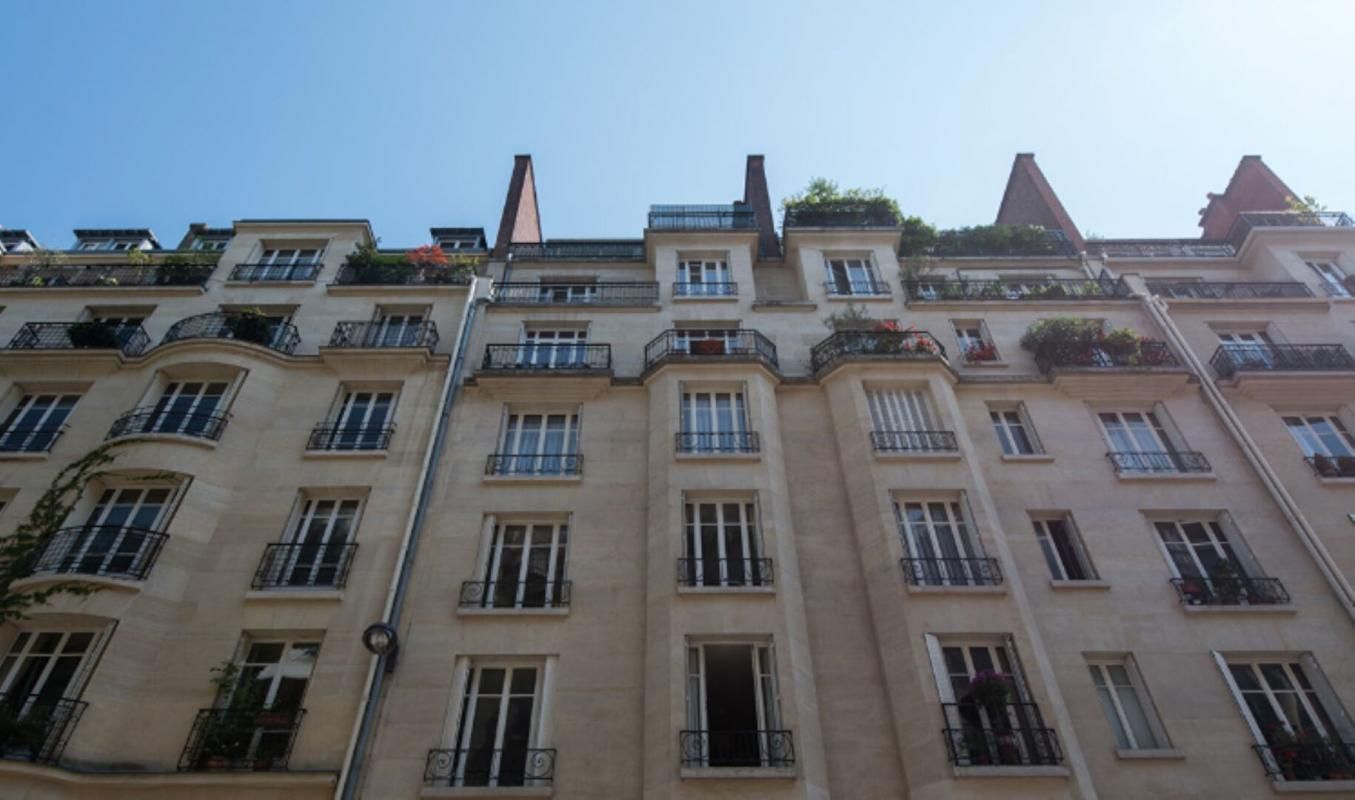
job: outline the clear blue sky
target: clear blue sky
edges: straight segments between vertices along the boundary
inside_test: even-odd
[[[1336,209],[1355,210],[1355,2],[1126,2],[1102,9],[1099,3],[711,2],[133,2],[7,0],[0,72],[6,118],[0,122],[0,225],[31,228],[47,246],[69,247],[75,226],[152,226],[165,244],[175,243],[189,222],[266,217],[365,217],[388,247],[419,244],[434,225],[483,225],[493,237],[514,153],[533,153],[546,236],[639,236],[650,202],[729,202],[740,195],[745,154],[765,153],[774,203],[819,174],[849,186],[883,186],[910,212],[945,226],[992,222],[1014,153],[1032,150],[1080,228],[1108,236],[1193,236],[1206,190],[1221,191],[1241,154],[1259,153],[1292,187]]]

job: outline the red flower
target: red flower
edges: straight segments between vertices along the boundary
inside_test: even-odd
[[[409,251],[405,254],[405,260],[412,265],[421,266],[448,266],[448,258],[439,245],[432,244],[422,246]]]

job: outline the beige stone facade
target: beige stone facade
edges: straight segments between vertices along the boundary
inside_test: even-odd
[[[25,279],[36,256],[6,243],[0,340],[19,342],[0,353],[8,409],[78,394],[50,453],[0,431],[1,524],[18,524],[56,471],[115,432],[141,423],[71,523],[99,531],[102,490],[166,488],[154,567],[87,537],[29,580],[88,579],[104,588],[88,598],[63,597],[0,634],[12,683],[41,633],[90,636],[62,697],[85,704],[61,751],[0,761],[0,782],[16,797],[119,797],[1000,798],[1267,797],[1276,793],[1355,793],[1355,669],[1354,511],[1355,379],[1348,272],[1355,271],[1355,227],[1346,216],[1291,209],[1288,188],[1253,156],[1203,213],[1210,240],[1083,240],[1032,159],[1018,155],[997,221],[1056,230],[1034,251],[977,254],[952,244],[923,259],[901,251],[900,229],[856,212],[772,222],[760,157],[750,158],[743,203],[654,208],[642,240],[542,240],[530,159],[518,158],[496,243],[473,281],[355,282],[343,259],[372,234],[362,222],[238,222],[204,286],[57,285]],[[148,343],[135,351],[33,347],[22,336],[27,323],[137,318]],[[298,346],[172,332],[171,325],[195,315],[255,308],[296,325]],[[209,670],[227,659],[243,664],[289,716],[251,710],[234,741]],[[1065,316],[1136,332],[1135,340],[1022,347],[1036,322]],[[169,414],[158,399],[215,381],[224,425],[215,438]],[[375,658],[360,641],[364,628],[392,621],[399,653]],[[332,535],[345,512],[345,537],[269,562],[265,546]],[[318,250],[313,270],[277,272],[278,251]],[[73,252],[59,271],[110,257]]]

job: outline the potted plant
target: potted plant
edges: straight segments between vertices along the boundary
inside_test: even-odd
[[[1225,560],[1217,563],[1214,567],[1209,579],[1213,587],[1213,593],[1219,605],[1240,605],[1245,596],[1243,575],[1236,565],[1230,560]]]
[[[31,707],[27,713],[22,713],[6,704],[0,706],[0,752],[9,751],[28,751],[30,758],[35,759],[41,755],[50,733],[50,709],[42,707]]]
[[[1208,592],[1204,583],[1201,579],[1194,577],[1185,577],[1181,579],[1181,592],[1187,603],[1191,605],[1201,605],[1206,603],[1208,599]]]
[[[263,697],[252,680],[242,680],[240,666],[233,661],[228,660],[211,669],[211,681],[217,688],[217,702],[202,734],[198,762],[202,769],[226,769],[244,760],[258,761],[257,753],[252,760],[250,751],[263,709]]]
[[[104,322],[91,320],[73,324],[68,330],[68,337],[73,347],[79,349],[118,349],[120,344],[115,327]]]
[[[1299,748],[1294,737],[1283,725],[1273,724],[1266,727],[1264,735],[1271,755],[1280,774],[1284,780],[1295,780],[1298,774],[1299,754]]]
[[[699,339],[691,341],[690,346],[691,352],[695,355],[711,356],[722,355],[726,352],[725,341],[721,339]]]
[[[1355,477],[1355,457],[1347,456],[1339,456],[1335,458],[1335,466],[1337,473],[1340,477]]]
[[[213,266],[212,262],[204,261],[202,256],[187,256],[175,254],[168,257],[160,264],[155,277],[155,284],[165,286],[182,286],[201,285],[204,281],[204,273],[208,267]]]
[[[272,340],[274,332],[273,327],[274,323],[257,308],[250,308],[227,314],[226,319],[226,329],[229,333],[231,338],[266,345]]]
[[[1339,477],[1339,472],[1335,461],[1330,457],[1324,454],[1313,454],[1312,461],[1315,471],[1322,477],[1328,478]]]
[[[989,342],[983,342],[969,346],[965,352],[965,360],[969,362],[992,362],[997,361],[998,357],[997,351],[995,343]]]
[[[1009,703],[1011,692],[1010,677],[991,670],[983,670],[978,672],[971,678],[969,686],[969,697],[992,713],[1001,713],[1001,708]]]

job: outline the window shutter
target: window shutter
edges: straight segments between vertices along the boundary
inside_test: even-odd
[[[1355,741],[1355,726],[1336,693],[1329,683],[1312,653],[1304,653],[1299,656],[1299,661],[1315,692],[1323,708],[1336,727],[1342,741],[1349,742]]]
[[[949,680],[940,641],[936,635],[928,633],[923,635],[927,651],[932,666],[933,676],[936,682],[941,703],[952,703],[956,702]]]
[[[1018,654],[1014,637],[1009,635],[1004,638],[1003,646],[1012,669],[1013,682],[1017,692],[1018,702],[1029,703],[1034,702],[1025,679],[1024,670]]]
[[[1265,740],[1257,723],[1253,717],[1235,681],[1232,676],[1227,662],[1224,656],[1217,650],[1211,650],[1211,654],[1223,677],[1225,682],[1238,706],[1245,721],[1256,743],[1265,745]]]

